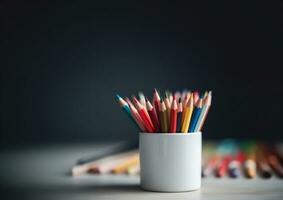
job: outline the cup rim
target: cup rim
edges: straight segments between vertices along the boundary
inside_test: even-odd
[[[157,133],[141,132],[138,134],[142,135],[157,136],[161,136],[159,137],[166,136],[170,136],[174,137],[183,136],[189,136],[187,137],[194,135],[198,135],[202,133],[203,132],[199,131],[197,132],[181,133]]]

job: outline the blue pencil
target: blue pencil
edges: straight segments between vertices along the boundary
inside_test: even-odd
[[[193,112],[192,116],[192,120],[190,124],[189,131],[190,132],[194,132],[196,127],[197,122],[200,116],[202,108],[202,99],[199,99],[197,103],[196,102],[196,107]]]
[[[140,128],[139,126],[133,117],[131,113],[130,108],[127,102],[121,97],[117,94],[116,93],[116,97],[122,109],[127,115],[136,125],[140,130]]]

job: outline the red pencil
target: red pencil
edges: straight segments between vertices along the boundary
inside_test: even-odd
[[[172,133],[176,133],[177,125],[177,114],[178,110],[177,103],[175,97],[173,97],[173,102],[171,106],[170,122],[170,132]]]
[[[130,99],[126,98],[125,100],[126,100],[128,104],[132,115],[138,125],[142,131],[146,132],[147,130],[144,124],[144,123],[141,118],[133,104],[131,103]]]
[[[148,131],[152,133],[155,132],[155,129],[151,120],[148,115],[146,110],[145,109],[135,97],[133,99],[137,107],[137,109],[146,127]]]
[[[213,173],[218,164],[219,160],[219,156],[215,155],[216,156],[211,156],[213,157],[209,158],[207,162],[203,168],[202,173],[203,177],[209,176],[209,175]]]
[[[149,115],[152,121],[155,128],[156,132],[159,132],[160,128],[160,126],[157,115],[153,107],[149,101],[148,99],[146,100],[147,110]]]
[[[228,166],[230,162],[231,158],[231,156],[229,155],[225,155],[227,156],[224,156],[218,167],[216,171],[216,176],[218,177],[222,177],[226,175],[228,170]]]
[[[138,106],[136,102],[139,102],[142,107],[144,108],[145,112],[149,119],[150,117],[148,113],[146,108],[146,104],[144,105],[138,100],[135,95],[132,96],[133,99],[137,99],[137,100],[138,101],[134,101],[134,105],[137,110],[138,108]]]

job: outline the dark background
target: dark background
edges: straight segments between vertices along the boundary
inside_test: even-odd
[[[42,1],[26,4],[18,4],[14,1],[0,2],[1,30],[1,145],[22,144],[129,139],[137,138],[137,130],[120,109],[115,99],[115,92],[127,97],[141,90],[151,97],[154,86],[162,91],[166,89],[177,90],[185,88],[202,90],[209,89],[213,90],[213,105],[204,129],[204,138],[210,139],[227,137],[264,139],[268,140],[282,139],[282,100],[283,95],[282,82],[282,30],[282,1],[189,1],[185,4],[171,2],[153,3],[139,2],[123,3],[119,1],[94,1],[90,3],[79,3],[53,4]]]

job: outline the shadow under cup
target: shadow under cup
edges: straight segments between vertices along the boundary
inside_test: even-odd
[[[174,192],[191,191],[199,189],[201,185],[201,160],[202,138],[201,132],[183,134],[185,133],[139,133],[139,140],[140,161],[141,169],[141,187],[146,190],[165,192]]]

